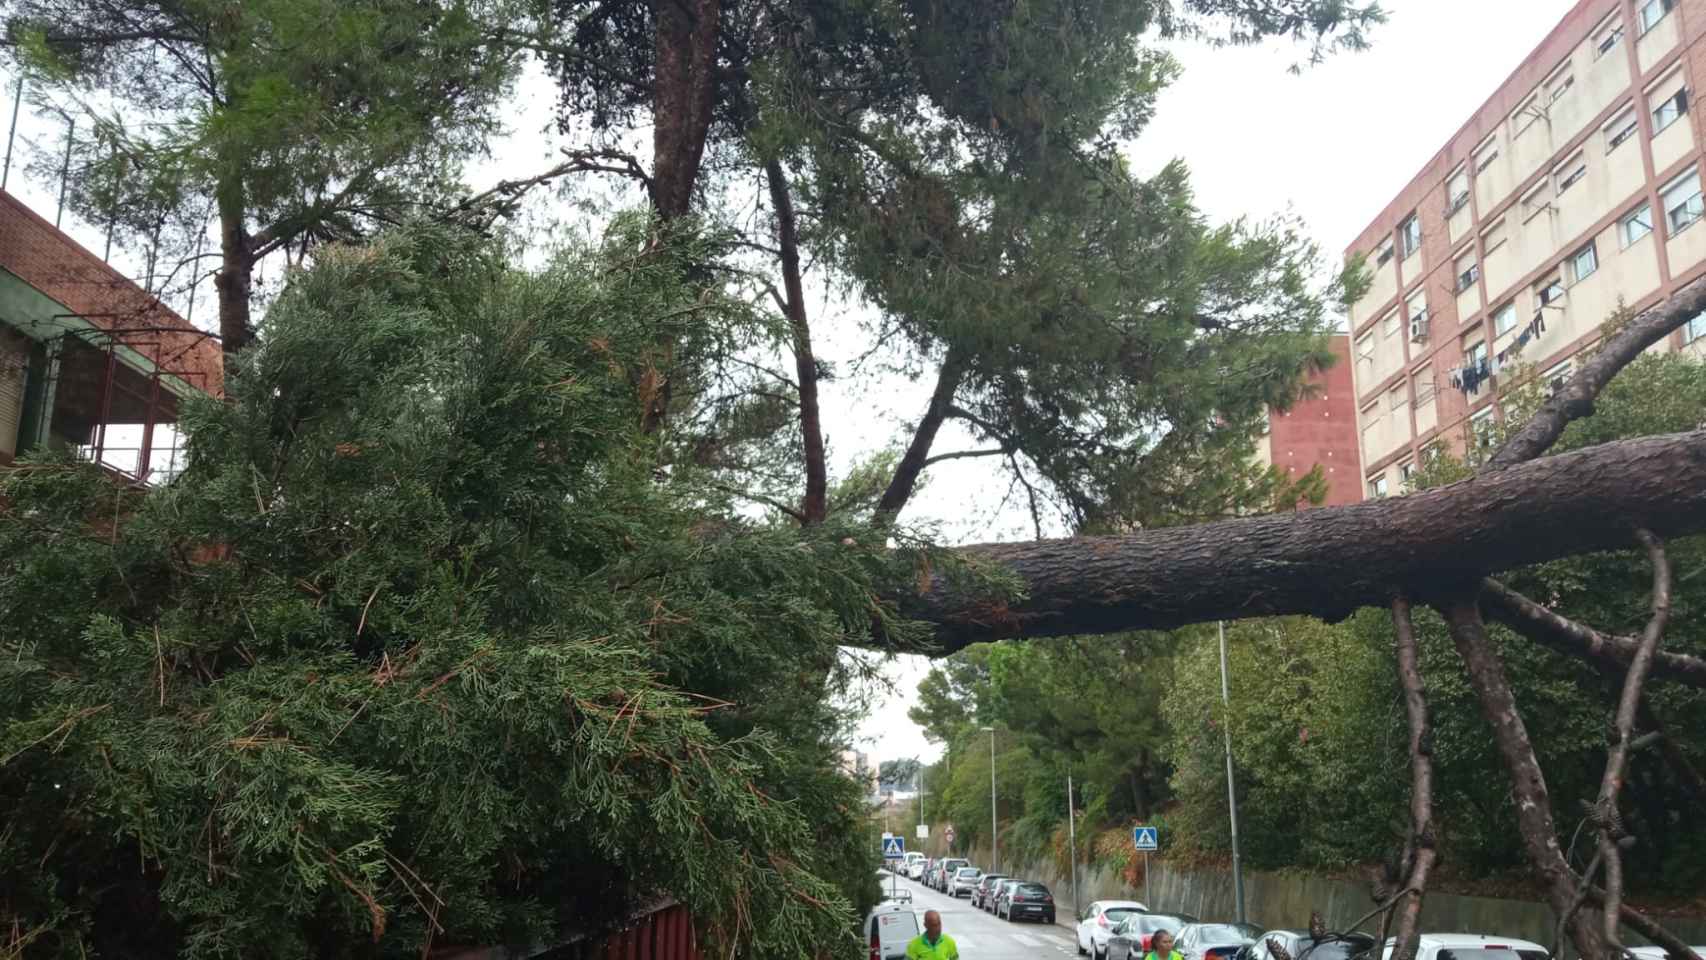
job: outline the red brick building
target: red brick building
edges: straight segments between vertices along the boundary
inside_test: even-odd
[[[1320,464],[1328,482],[1328,496],[1323,505],[1334,506],[1358,502],[1364,498],[1356,428],[1356,417],[1349,335],[1335,334],[1329,345],[1338,360],[1332,367],[1307,379],[1310,394],[1288,411],[1270,413],[1269,429],[1258,449],[1259,460],[1278,466],[1294,479],[1307,473]]]
[[[1350,310],[1358,423],[1366,488],[1371,495],[1400,492],[1411,471],[1435,444],[1457,451],[1491,442],[1488,427],[1503,415],[1495,396],[1513,375],[1531,371],[1545,381],[1560,382],[1620,303],[1639,311],[1706,272],[1706,203],[1701,190],[1701,131],[1706,115],[1697,95],[1706,85],[1706,0],[1580,0],[1346,250],[1367,257],[1373,286]],[[1695,319],[1658,348],[1706,354],[1706,317]],[[1387,145],[1368,143],[1365,157],[1346,156],[1350,163],[1378,162]]]
[[[0,191],[0,464],[11,462],[17,453],[41,446],[65,450],[140,482],[167,480],[181,468],[181,435],[176,428],[179,401],[196,393],[219,394],[222,384],[222,354],[219,344],[9,194]]]

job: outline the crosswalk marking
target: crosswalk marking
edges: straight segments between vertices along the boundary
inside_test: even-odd
[[[1047,945],[1027,934],[1020,933],[1013,933],[1012,938],[1027,947],[1035,948]]]

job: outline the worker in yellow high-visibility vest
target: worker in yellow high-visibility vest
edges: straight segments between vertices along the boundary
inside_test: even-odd
[[[908,946],[906,954],[907,960],[959,960],[960,955],[953,940],[942,933],[942,922],[940,914],[934,910],[925,912],[924,919],[925,932],[912,940]]]

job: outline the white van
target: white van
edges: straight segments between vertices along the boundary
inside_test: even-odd
[[[1417,960],[1548,960],[1549,949],[1537,943],[1509,937],[1452,933],[1423,933],[1419,939]],[[1394,947],[1394,938],[1388,938],[1384,946],[1383,960],[1390,960]]]
[[[865,926],[865,939],[869,947],[868,960],[905,960],[908,944],[921,933],[918,917],[909,905],[885,902],[874,908],[868,917]]]

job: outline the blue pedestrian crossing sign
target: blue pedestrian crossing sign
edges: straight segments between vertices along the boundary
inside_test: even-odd
[[[883,859],[899,859],[904,858],[905,852],[904,839],[898,836],[883,837],[882,844]]]
[[[1158,834],[1158,828],[1153,826],[1138,826],[1133,828],[1134,846],[1138,852],[1159,851]]]

